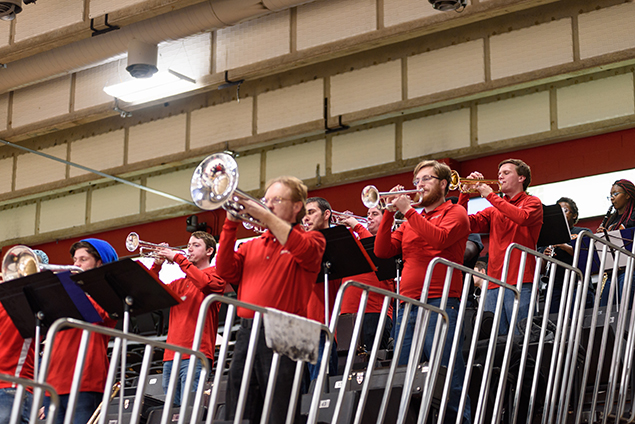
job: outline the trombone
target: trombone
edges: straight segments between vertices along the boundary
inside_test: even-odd
[[[265,204],[237,188],[239,177],[238,166],[235,160],[231,155],[224,153],[216,153],[207,157],[198,165],[193,174],[190,188],[191,196],[195,204],[202,209],[209,210],[214,210],[222,207],[235,218],[247,222],[255,227],[266,228],[266,226],[257,219],[244,212],[244,206],[239,202],[251,201],[265,209],[269,210]]]
[[[492,187],[495,193],[501,193],[501,188],[500,183],[496,180],[475,179],[467,178],[461,178],[456,170],[452,170],[451,176],[449,190],[458,190],[463,193],[473,193],[479,191],[475,188],[468,188],[465,186],[480,184],[484,184],[497,187]]]
[[[3,259],[1,268],[3,281],[7,281],[23,277],[42,271],[49,270],[55,272],[71,271],[72,272],[82,272],[83,270],[79,267],[71,265],[54,265],[41,263],[39,258],[35,252],[27,246],[17,245],[8,250]]]
[[[132,232],[128,234],[125,242],[125,246],[129,252],[133,252],[139,248],[139,255],[143,257],[152,258],[158,258],[159,256],[157,253],[159,249],[165,248],[181,254],[189,259],[188,256],[188,252],[181,249],[171,247],[140,240],[139,236],[136,232]]]
[[[403,195],[415,195],[411,200],[411,206],[416,207],[421,203],[421,190],[414,189],[388,192],[381,192],[373,185],[368,185],[362,190],[361,199],[364,205],[368,208],[386,209],[392,211],[395,209],[393,203],[385,203],[385,198],[388,197]]]
[[[368,219],[365,217],[358,216],[351,213],[341,212],[331,210],[331,215],[337,225],[343,225],[344,223],[343,221],[348,218],[353,218],[363,225],[368,225]]]

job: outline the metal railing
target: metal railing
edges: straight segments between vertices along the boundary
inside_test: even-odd
[[[10,382],[15,388],[14,400],[12,405],[9,424],[16,424],[21,422],[20,418],[22,414],[25,400],[25,396],[31,396],[27,389],[30,388],[34,391],[44,391],[49,393],[50,401],[49,413],[44,421],[48,424],[54,423],[56,418],[59,407],[59,396],[53,387],[47,384],[37,382],[32,380],[4,374],[0,374],[0,381]],[[29,412],[29,422],[34,423],[38,421],[39,409],[32,402]]]

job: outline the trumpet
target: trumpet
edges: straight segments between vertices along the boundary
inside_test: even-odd
[[[389,211],[393,211],[395,209],[393,203],[386,203],[384,198],[387,197],[403,195],[414,195],[414,197],[411,201],[411,206],[416,207],[422,202],[421,195],[422,191],[417,189],[386,192],[381,192],[373,185],[368,185],[362,190],[361,199],[364,205],[368,208],[388,209]]]
[[[267,228],[264,224],[244,211],[244,206],[239,202],[251,201],[265,209],[270,210],[265,204],[237,188],[239,176],[237,163],[231,155],[224,153],[216,153],[205,158],[197,167],[192,176],[190,190],[192,199],[197,206],[206,210],[214,210],[222,207],[235,218],[244,221],[261,228]]]
[[[141,257],[158,258],[158,250],[165,248],[181,254],[187,258],[188,256],[188,252],[181,249],[175,248],[168,246],[163,246],[159,244],[156,244],[145,241],[141,241],[138,234],[136,232],[132,232],[128,234],[125,242],[125,246],[129,252],[133,252],[139,248],[139,253]]]
[[[69,265],[54,265],[41,263],[39,258],[35,252],[27,246],[17,245],[8,250],[3,259],[1,268],[3,281],[7,281],[23,277],[42,271],[49,270],[55,272],[71,271],[72,272],[80,272],[84,271],[80,267]]]
[[[355,219],[360,223],[364,225],[368,225],[368,219],[365,217],[357,216],[351,213],[333,211],[332,209],[331,214],[331,215],[334,219],[335,223],[338,225],[344,225],[343,221],[348,218],[352,218],[351,217]]]
[[[496,180],[475,179],[465,178],[461,178],[458,173],[455,169],[451,174],[449,190],[458,190],[463,193],[471,193],[479,191],[475,188],[467,188],[466,186],[478,184],[484,184],[492,186],[496,186],[496,188],[492,187],[495,193],[501,193],[501,188],[500,183]]]

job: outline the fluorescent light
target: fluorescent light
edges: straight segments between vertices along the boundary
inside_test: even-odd
[[[143,103],[175,95],[195,89],[197,86],[195,80],[171,70],[165,72],[158,72],[150,78],[136,79],[104,87],[104,92],[113,97],[128,103]]]

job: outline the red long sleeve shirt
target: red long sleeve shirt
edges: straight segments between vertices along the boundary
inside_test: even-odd
[[[34,363],[34,343],[32,338],[23,339],[10,317],[2,305],[0,304],[0,342],[0,373],[28,379],[33,379]],[[15,387],[12,383],[5,381],[0,381],[0,389]]]
[[[535,250],[543,221],[543,215],[542,202],[536,197],[522,192],[512,198],[506,196],[500,197],[491,192],[486,198],[493,206],[469,216],[470,228],[473,233],[490,233],[489,250],[488,275],[497,279],[501,278],[506,249],[512,243],[517,243]],[[506,282],[513,285],[517,284],[521,254],[520,250],[515,249],[512,253]],[[535,261],[529,257],[526,263],[522,282],[532,282],[535,270]],[[466,206],[469,199],[468,194],[460,194],[459,203]],[[492,285],[488,288],[499,287],[496,285]]]
[[[167,339],[167,343],[188,348],[192,347],[200,305],[207,296],[214,293],[223,295],[226,283],[218,276],[214,267],[210,267],[200,270],[182,255],[178,253],[173,260],[187,276],[169,283],[170,288],[184,301],[170,308],[169,328]],[[220,303],[214,302],[208,310],[201,343],[199,350],[209,359],[213,361],[218,325],[218,315],[220,308]],[[163,361],[169,361],[174,359],[174,351],[165,350]],[[152,273],[158,277],[161,266],[154,264],[151,269]],[[183,355],[183,359],[189,358],[189,355]]]
[[[404,263],[400,289],[402,295],[417,299],[421,298],[423,285],[428,265],[434,257],[441,257],[456,263],[462,264],[467,240],[470,230],[466,209],[459,205],[454,205],[451,201],[447,201],[428,213],[422,210],[421,215],[411,208],[404,217],[408,220],[396,231],[391,233],[393,213],[386,211],[382,220],[376,237],[374,251],[377,256],[383,258],[388,258],[401,253]],[[446,270],[445,266],[437,266],[434,271],[429,289],[428,298],[437,298],[442,296]],[[461,272],[453,272],[449,297],[460,298],[462,290]]]
[[[274,235],[269,230],[261,236],[243,243],[234,251],[237,227],[240,223],[226,219],[222,229],[216,265],[218,275],[230,284],[238,284],[238,300],[266,307],[272,307],[279,310],[307,317],[307,305],[318,274],[321,270],[321,263],[326,244],[323,234],[317,231],[305,232],[299,224],[293,226],[285,245],[281,245]],[[238,307],[237,315],[244,318],[253,318],[253,311]]]
[[[344,295],[341,311],[342,314],[357,313],[362,292],[360,288],[352,287],[347,289]],[[368,273],[347,277],[346,280],[353,280],[358,282],[390,291],[394,291],[394,282],[390,280],[379,281],[374,271]],[[376,293],[370,292],[368,298],[366,309],[366,313],[380,313],[382,308],[384,297]],[[372,237],[372,234],[364,227],[358,223],[353,230],[357,233],[360,239]],[[388,311],[388,315],[392,317],[392,304]]]

